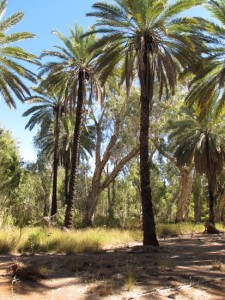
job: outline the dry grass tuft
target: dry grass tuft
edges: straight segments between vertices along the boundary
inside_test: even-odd
[[[212,270],[216,271],[225,272],[225,265],[222,261],[218,260],[216,260],[212,262]]]
[[[104,283],[96,283],[98,284],[92,283],[94,284],[91,284],[88,288],[86,292],[88,294],[94,294],[100,297],[104,297],[108,296],[113,295],[113,290],[111,285]]]
[[[167,223],[169,224],[157,224],[157,235],[162,238],[169,237],[176,237],[180,235],[187,234],[202,233],[204,230],[204,224],[185,223],[173,224]]]

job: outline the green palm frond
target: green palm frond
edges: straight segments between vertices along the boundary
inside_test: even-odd
[[[215,109],[208,113],[203,118],[196,114],[186,108],[184,111],[183,119],[176,122],[171,122],[169,129],[171,132],[169,136],[172,142],[172,147],[175,156],[179,164],[182,165],[189,164],[193,162],[197,171],[202,174],[206,174],[212,184],[215,184],[215,179],[223,170],[225,163],[225,129],[224,120],[218,119],[215,113]]]
[[[212,16],[219,21],[217,24],[199,18],[200,28],[204,32],[206,39],[207,47],[202,60],[203,62],[201,66],[198,70],[196,68],[195,76],[190,84],[191,90],[189,94],[187,95],[186,100],[189,105],[196,103],[201,111],[202,118],[213,106],[217,106],[216,111],[217,115],[222,114],[224,109],[225,81],[225,67],[224,63],[225,55],[225,31],[224,27],[225,23],[225,2],[222,0],[211,0],[206,2],[205,7],[211,12]]]
[[[5,32],[7,31],[22,20],[24,16],[24,13],[20,12],[19,12],[17,13],[16,13],[6,19],[2,20],[0,23],[0,32],[4,31]]]
[[[23,19],[24,14],[21,12],[16,13],[7,18],[2,20],[6,10],[8,1],[5,0],[0,2],[0,66],[1,76],[0,74],[1,87],[0,92],[4,98],[9,107],[16,107],[15,97],[22,101],[25,99],[26,95],[30,95],[29,89],[25,85],[21,79],[27,79],[32,82],[36,82],[36,75],[21,64],[21,62],[25,61],[36,64],[39,64],[37,60],[36,56],[29,53],[18,47],[12,46],[12,43],[27,39],[35,37],[34,35],[28,32],[15,33],[7,35],[6,32]]]
[[[199,33],[202,26],[197,18],[177,18],[177,15],[193,6],[200,5],[204,1],[186,0],[181,0],[171,4],[167,1],[163,1],[159,0],[155,1],[137,0],[133,1],[125,0],[117,0],[115,5],[102,2],[98,2],[93,5],[93,12],[87,14],[87,16],[95,16],[97,20],[94,27],[83,36],[89,36],[97,33],[102,35],[93,45],[89,51],[104,49],[102,53],[98,54],[98,59],[97,66],[99,73],[102,69],[103,74],[102,78],[106,79],[114,69],[127,57],[132,56],[135,65],[140,52],[142,37],[149,39],[148,42],[152,39],[151,46],[151,55],[149,55],[149,62],[153,67],[152,72],[160,84],[159,95],[161,98],[164,92],[168,97],[170,92],[174,93],[177,80],[177,74],[180,70],[180,66],[186,67],[188,64],[193,63],[193,58],[199,50],[204,48],[203,45],[207,38],[202,34]],[[134,73],[129,71],[125,77],[128,87]],[[124,75],[128,69],[128,64],[124,64]],[[194,26],[199,27],[199,32],[193,31]]]

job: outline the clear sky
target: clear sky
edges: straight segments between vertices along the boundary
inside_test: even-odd
[[[85,17],[86,13],[91,11],[91,7],[95,0],[12,0],[8,0],[8,8],[5,17],[9,16],[16,12],[21,11],[25,13],[24,19],[14,27],[13,31],[17,32],[24,31],[28,31],[36,34],[36,38],[20,42],[19,45],[25,50],[38,55],[44,50],[50,50],[53,46],[58,44],[58,39],[50,32],[55,29],[56,29],[66,35],[70,34],[68,28],[73,26],[76,23],[83,26],[84,30],[85,30],[95,22],[91,17]],[[22,158],[27,161],[35,160],[36,154],[33,144],[33,137],[36,132],[36,128],[31,131],[23,129],[28,121],[28,118],[22,117],[23,112],[31,106],[17,102],[17,110],[10,110],[2,99],[0,101],[0,124],[12,132],[13,137],[19,141],[19,147]],[[195,14],[203,16],[209,16],[201,9],[196,9]],[[35,66],[30,68],[35,71]],[[112,0],[109,1],[105,0],[105,2],[112,2]]]
[[[75,0],[8,0],[8,7],[4,18],[11,15],[16,12],[21,11],[25,13],[24,19],[13,28],[9,33],[13,32],[28,31],[34,33],[37,37],[24,41],[22,41],[18,44],[25,50],[38,55],[44,50],[50,50],[53,46],[58,44],[58,40],[51,32],[52,30],[56,29],[69,36],[68,28],[73,26],[76,22],[84,27],[84,31],[93,24],[93,19],[89,17],[85,17],[86,12],[91,12],[91,5],[97,1],[91,0],[82,0],[84,1]],[[19,141],[19,147],[22,158],[27,161],[30,160],[35,160],[36,154],[33,144],[33,137],[37,131],[35,127],[31,132],[24,129],[29,119],[28,117],[22,117],[23,112],[29,108],[30,106],[17,101],[17,109],[10,110],[2,98],[0,101],[0,124],[4,126],[4,128],[10,130],[14,138]],[[36,67],[29,67],[35,72]]]

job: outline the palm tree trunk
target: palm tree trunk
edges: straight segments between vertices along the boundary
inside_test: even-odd
[[[141,188],[143,228],[143,245],[151,245],[158,246],[159,244],[156,235],[154,216],[153,210],[152,199],[152,194],[150,184],[150,169],[149,146],[149,127],[150,107],[151,101],[153,97],[153,83],[154,79],[150,69],[149,56],[149,47],[143,36],[141,42],[142,44],[139,55],[139,75],[141,92],[140,99],[141,108],[140,119],[140,172]]]
[[[206,175],[207,175],[208,183],[209,202],[209,222],[213,224],[215,224],[215,215],[214,208],[215,198],[214,194],[216,182],[216,175],[214,174],[213,173],[211,169],[210,158],[209,144],[208,137],[208,132],[206,132],[206,155],[207,167],[208,171]]]
[[[70,162],[69,157],[69,151],[66,151],[65,156],[65,182],[64,186],[65,198],[65,205],[67,205],[69,196],[69,167],[70,169],[69,162]]]
[[[209,178],[208,181],[208,185],[209,201],[209,222],[215,225],[215,219],[214,204],[215,202],[213,189],[209,181]]]
[[[55,215],[57,212],[57,182],[58,172],[59,154],[59,142],[60,124],[61,112],[61,108],[60,104],[56,107],[55,112],[56,110],[56,115],[55,134],[55,139],[54,152],[53,171],[53,184],[52,197],[51,216]]]
[[[85,71],[81,69],[80,69],[78,77],[78,83],[79,81],[78,90],[78,96],[76,114],[76,120],[75,124],[73,142],[72,161],[71,172],[69,190],[69,196],[67,205],[66,209],[65,220],[65,227],[69,228],[73,228],[74,208],[75,195],[76,179],[78,162],[79,158],[78,156],[79,152],[80,138],[80,132],[82,116],[82,110],[86,95],[85,82]]]

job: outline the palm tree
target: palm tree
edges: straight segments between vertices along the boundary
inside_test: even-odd
[[[59,141],[60,155],[61,163],[65,169],[65,204],[67,205],[69,197],[68,188],[69,178],[69,174],[72,157],[73,143],[73,136],[75,120],[74,116],[68,114],[64,115],[61,121],[61,125]],[[81,131],[80,138],[80,142],[79,157],[83,160],[88,160],[91,155],[92,157],[92,152],[95,147],[95,129],[93,125],[88,126],[82,126]]]
[[[23,101],[26,95],[26,94],[30,94],[29,90],[26,86],[21,79],[22,78],[30,80],[32,82],[36,82],[34,74],[26,68],[20,64],[20,61],[25,61],[33,63],[37,63],[35,56],[29,53],[18,47],[12,46],[11,43],[16,43],[22,40],[32,38],[35,36],[28,32],[24,32],[9,34],[7,34],[7,31],[23,19],[24,14],[22,12],[18,12],[9,17],[5,19],[2,19],[5,13],[7,6],[8,1],[4,0],[0,2],[0,70],[0,92],[7,104],[10,108],[14,107],[15,109],[16,105],[14,98],[16,96],[19,100]]]
[[[199,114],[195,114],[193,110],[185,108],[184,111],[185,115],[182,119],[171,124],[170,128],[172,131],[169,138],[174,139],[173,148],[175,157],[180,165],[189,165],[193,163],[197,172],[201,174],[206,174],[208,181],[209,205],[209,219],[210,223],[214,224],[214,208],[217,183],[217,177],[223,170],[225,163],[225,129],[224,116],[222,120],[215,117],[215,110],[205,114],[204,118],[200,118]]]
[[[23,116],[27,116],[31,115],[31,117],[27,124],[25,128],[29,128],[31,131],[37,124],[41,125],[41,132],[38,134],[41,136],[45,136],[52,123],[54,124],[54,138],[53,142],[54,146],[53,172],[53,181],[52,196],[51,217],[57,213],[57,179],[58,175],[59,153],[59,142],[60,126],[60,122],[62,115],[64,107],[64,103],[65,91],[63,86],[60,91],[55,88],[55,90],[45,90],[40,86],[32,89],[39,94],[31,96],[26,99],[28,103],[33,104],[39,104],[31,107],[31,108],[24,112]]]
[[[70,29],[70,37],[66,37],[57,31],[53,31],[63,44],[63,46],[56,46],[57,51],[45,51],[41,56],[50,56],[58,60],[51,62],[45,64],[42,74],[48,73],[49,84],[57,84],[59,83],[65,86],[68,90],[72,92],[68,98],[68,104],[74,108],[76,104],[76,110],[75,124],[73,138],[72,163],[69,190],[69,198],[67,204],[65,219],[65,226],[68,228],[73,228],[73,223],[74,209],[73,209],[75,198],[76,179],[79,156],[80,134],[81,127],[84,110],[84,106],[86,103],[86,87],[88,82],[90,89],[90,99],[93,97],[94,91],[97,98],[101,93],[98,83],[95,76],[95,71],[93,67],[93,57],[88,50],[95,40],[95,35],[86,38],[82,38],[83,32],[82,28],[75,25],[75,29]]]
[[[127,91],[128,92],[134,75],[133,71],[137,70],[140,86],[140,159],[141,192],[142,204],[144,245],[158,245],[155,230],[155,224],[152,203],[150,180],[149,141],[149,119],[153,103],[153,98],[155,83],[158,82],[160,99],[164,93],[168,98],[170,90],[173,95],[175,89],[177,76],[178,66],[185,65],[193,60],[195,52],[201,48],[202,41],[197,34],[188,33],[189,29],[193,31],[193,25],[198,22],[188,18],[174,17],[197,4],[203,3],[201,1],[187,0],[182,0],[171,4],[166,0],[115,0],[116,5],[99,2],[93,5],[94,11],[86,15],[98,18],[93,30],[86,34],[87,35],[98,33],[102,35],[91,49],[103,49],[98,61],[97,70],[102,70],[102,79],[104,80],[108,75],[121,60],[125,58],[123,77],[126,81]]]
[[[225,67],[224,63],[225,55],[225,0],[208,0],[205,6],[211,13],[213,18],[219,21],[215,23],[205,20],[201,20],[202,25],[202,29],[204,29],[206,34],[211,37],[208,54],[202,58],[203,62],[201,66],[197,71],[195,76],[190,85],[191,86],[191,90],[186,99],[191,106],[194,103],[198,104],[201,110],[201,116],[208,112],[216,103],[216,113],[218,114],[224,111],[225,105]]]

